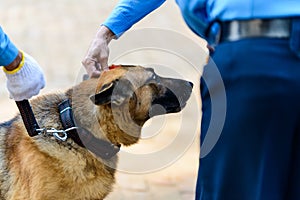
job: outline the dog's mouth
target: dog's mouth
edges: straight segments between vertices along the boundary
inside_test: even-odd
[[[193,85],[191,82],[186,82],[186,83],[175,89],[169,88],[167,88],[164,94],[155,98],[152,102],[152,105],[149,111],[149,117],[171,113],[175,113],[179,112],[185,107],[188,100],[190,96],[192,91]]]

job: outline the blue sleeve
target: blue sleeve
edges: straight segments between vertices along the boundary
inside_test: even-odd
[[[7,35],[5,34],[0,25],[0,66],[5,66],[10,64],[16,58],[18,54],[18,50],[15,45],[11,42]]]
[[[205,37],[205,32],[209,22],[207,10],[207,0],[188,0],[190,1],[184,0],[176,0],[177,3],[181,11],[183,17],[185,21],[191,30],[201,37]]]
[[[165,2],[165,0],[121,0],[116,7],[115,7],[110,15],[103,24],[107,27],[118,37],[145,16],[157,8]]]

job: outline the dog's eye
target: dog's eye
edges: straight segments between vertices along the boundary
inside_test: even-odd
[[[154,74],[152,76],[152,80],[156,80],[154,81],[159,82],[160,81],[160,77],[158,75]]]
[[[156,84],[160,82],[160,77],[155,74],[153,74],[147,81],[148,84]]]

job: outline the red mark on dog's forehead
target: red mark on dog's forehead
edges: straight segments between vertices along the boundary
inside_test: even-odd
[[[116,65],[112,64],[114,65],[109,66],[110,71],[111,70],[116,68],[123,67],[120,65]]]

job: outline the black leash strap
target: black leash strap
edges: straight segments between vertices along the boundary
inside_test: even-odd
[[[34,114],[32,110],[28,100],[24,100],[20,101],[16,101],[17,106],[20,112],[23,122],[30,137],[32,137],[38,135],[38,133],[37,129],[39,129],[39,126],[34,116]]]

